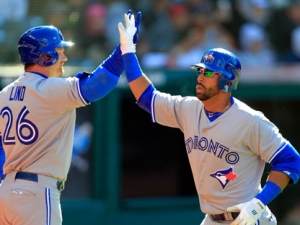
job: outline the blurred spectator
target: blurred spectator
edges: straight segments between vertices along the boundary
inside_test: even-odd
[[[145,34],[141,36],[145,39],[148,51],[143,50],[145,54],[142,57],[141,63],[147,68],[163,68],[168,67],[168,56],[169,52],[174,46],[185,34],[188,30],[190,24],[188,10],[185,4],[181,3],[171,3],[167,0],[154,0],[151,5],[152,9],[152,15],[147,14],[152,18],[151,22],[148,22],[145,30]],[[159,57],[159,60],[155,57]]]
[[[106,28],[106,32],[105,36],[108,42],[108,48],[111,50],[115,48],[119,43],[119,35],[117,25],[119,22],[124,20],[124,15],[130,8],[130,6],[126,2],[115,0],[109,0],[111,1],[107,1],[106,7],[107,7]]]
[[[1,63],[10,63],[14,62],[18,60],[18,55],[17,48],[15,40],[18,40],[24,27],[27,20],[26,19],[28,11],[28,0],[1,0],[0,3],[0,46],[1,44],[0,57]]]
[[[182,19],[182,14],[187,10],[182,7],[176,4],[176,6],[170,8],[170,2],[167,0],[153,0],[151,7],[151,15],[144,15],[152,19],[150,20],[148,19],[147,25],[145,27],[145,35],[143,35],[147,40],[148,45],[151,52],[166,52],[170,50],[176,41],[177,37],[177,32],[174,26],[171,21],[172,14],[176,13],[179,18],[178,20]]]
[[[216,8],[214,12],[214,16],[217,22],[227,30],[232,36],[233,37],[236,44],[236,48],[240,49],[240,41],[239,43],[240,37],[240,30],[243,24],[247,23],[249,21],[245,18],[243,8],[240,0],[216,0]],[[228,8],[228,4],[230,5]]]
[[[227,49],[234,50],[235,48],[235,42],[231,34],[221,25],[216,21],[213,12],[214,8],[208,3],[206,4],[202,4],[202,7],[193,8],[193,10],[188,14],[192,14],[191,26],[188,30],[187,34],[178,41],[175,46],[171,49],[170,54],[170,58],[173,59],[173,64],[169,65],[174,68],[189,68],[191,62],[195,62],[199,61],[203,52],[209,49],[216,47],[222,47]]]
[[[291,40],[292,50],[295,55],[299,60],[300,58],[300,25],[292,31]]]
[[[59,28],[59,29],[63,29],[66,27],[68,19],[69,12],[69,8],[67,4],[58,0],[54,0],[46,2],[44,9],[43,7],[44,12],[43,12],[45,20],[45,24],[47,24],[55,26]]]
[[[161,22],[161,30],[154,32],[148,32],[153,35],[153,39],[148,38],[153,47],[153,45],[161,46],[161,48],[151,48],[151,52],[145,54],[142,59],[143,65],[148,68],[188,68],[193,61],[199,61],[203,52],[207,49],[215,47],[223,47],[229,49],[235,49],[235,42],[231,34],[221,25],[215,20],[213,11],[214,9],[212,4],[208,1],[190,0],[187,5],[183,2],[177,3],[173,3],[169,5],[168,16],[164,21],[165,23]],[[159,33],[164,34],[164,37],[159,37]],[[171,23],[166,26],[166,22]],[[166,40],[169,40],[166,44],[164,44]],[[198,5],[194,5],[197,1]],[[166,39],[165,36],[170,37]]]
[[[83,66],[90,66],[99,60],[119,43],[118,30],[116,24],[123,19],[123,15],[128,9],[132,9],[135,13],[141,10],[143,15],[137,53],[145,67],[152,68],[185,68],[189,62],[199,58],[205,49],[218,46],[228,48],[240,55],[245,65],[255,64],[255,61],[259,59],[267,65],[272,64],[273,60],[284,63],[300,62],[300,0],[166,0],[146,0],[142,1],[128,0],[124,1],[116,0],[47,0],[43,1],[35,0],[0,0],[0,43],[3,47],[0,51],[0,63],[12,63],[18,61],[16,51],[16,44],[13,40],[17,39],[26,28],[46,24],[52,24],[63,30],[65,38],[71,39],[77,45],[67,51],[71,51],[69,59],[70,65],[75,64],[82,58],[88,59],[83,62]],[[255,28],[250,23],[260,26]]]
[[[27,15],[28,9],[28,1],[24,0],[1,0],[0,3],[0,23],[2,24],[6,22],[16,22],[18,23],[25,19]]]
[[[83,61],[84,66],[95,66],[100,61],[106,59],[107,53],[111,50],[111,46],[108,45],[108,42],[106,37],[107,33],[106,19],[107,17],[107,10],[106,6],[100,3],[93,3],[88,5],[84,13],[84,25],[81,31],[81,46],[85,51],[85,59],[87,59]]]
[[[248,22],[252,22],[260,25],[264,27],[269,21],[270,19],[270,5],[269,0],[243,0],[245,1],[240,1],[240,3],[242,7],[243,13],[245,17]]]
[[[267,30],[269,34],[271,43],[273,48],[276,52],[277,57],[276,61],[283,63],[291,63],[300,62],[300,58],[295,51],[298,49],[293,49],[294,45],[292,44],[292,40],[293,34],[297,34],[296,30],[300,25],[300,0],[290,0],[290,4],[287,7],[274,10],[272,17],[269,22],[267,26]],[[294,38],[298,36],[296,35]]]
[[[85,12],[86,23],[85,24],[85,31],[87,36],[93,39],[95,38],[99,38],[103,40],[105,35],[106,29],[106,7],[100,3],[95,3],[88,6]]]
[[[298,203],[289,208],[289,210],[283,220],[280,224],[285,225],[300,225],[300,204],[298,201]]]
[[[273,66],[275,63],[275,54],[269,46],[269,42],[268,37],[262,26],[254,23],[246,23],[241,27],[240,34],[240,44],[241,48],[237,55],[241,62],[244,67],[256,67],[257,65],[266,66]]]

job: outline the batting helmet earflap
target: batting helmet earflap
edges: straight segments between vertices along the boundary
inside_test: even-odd
[[[56,63],[58,59],[58,54],[56,50],[57,47],[62,47],[71,46],[75,43],[67,41],[64,41],[64,37],[59,29],[53,26],[37,26],[39,27],[34,27],[28,30],[23,34],[21,36],[18,43],[18,48],[20,59],[22,64],[31,63],[37,64],[45,67],[50,66]],[[48,59],[42,56],[45,55],[49,56]]]
[[[221,73],[218,82],[218,86],[221,91],[226,92],[230,92],[236,89],[240,78],[241,70],[241,64],[238,58],[231,52],[222,48],[214,48],[205,52],[201,59],[200,63],[191,66],[191,68],[195,69],[199,67],[206,68],[215,72]]]

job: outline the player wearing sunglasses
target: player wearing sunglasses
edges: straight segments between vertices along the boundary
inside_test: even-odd
[[[197,71],[196,96],[187,96],[173,95],[158,91],[141,69],[135,53],[135,46],[132,42],[132,38],[135,32],[134,23],[134,17],[130,18],[125,14],[126,29],[119,23],[120,40],[126,77],[132,92],[136,99],[139,106],[151,114],[152,121],[168,127],[177,128],[181,130],[184,136],[185,149],[189,160],[202,212],[207,214],[200,225],[217,225],[221,224],[240,225],[276,225],[277,221],[267,205],[281,193],[287,185],[297,183],[300,175],[300,157],[298,152],[288,140],[283,137],[276,125],[266,118],[264,114],[250,107],[231,94],[237,87],[241,72],[241,65],[239,60],[233,53],[221,48],[210,49],[202,57],[200,63],[191,66]],[[272,167],[264,187],[261,186],[261,180],[266,162]]]

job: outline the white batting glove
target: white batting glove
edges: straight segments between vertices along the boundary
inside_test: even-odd
[[[135,53],[136,51],[135,45],[133,42],[133,37],[135,34],[137,29],[135,26],[135,19],[133,14],[129,16],[129,14],[125,14],[124,17],[126,28],[124,28],[123,24],[120,22],[119,21],[118,28],[120,35],[120,47],[123,55],[127,53]]]
[[[255,198],[254,197],[251,201],[233,206],[227,208],[227,211],[230,212],[240,212],[239,216],[229,225],[255,225],[257,221],[261,216],[262,212],[264,211],[266,207],[259,199]]]

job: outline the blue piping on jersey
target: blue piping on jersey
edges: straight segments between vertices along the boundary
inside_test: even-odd
[[[5,154],[2,143],[2,136],[0,136],[0,143],[1,141],[0,146],[0,176],[2,180],[3,180],[5,176],[4,177],[3,168],[5,161]]]
[[[283,143],[281,147],[273,154],[269,160],[268,164],[269,163],[270,163],[270,165],[273,160],[277,155],[278,154],[282,151],[289,142],[284,142],[286,143]]]
[[[154,103],[155,99],[157,95],[155,92],[152,97],[151,104],[151,112],[152,122],[156,122],[155,113],[155,111],[154,106],[155,108]]]
[[[87,101],[86,101],[82,94],[80,87],[80,80],[78,80],[76,84],[79,96],[82,101],[85,105],[89,105],[91,103]]]
[[[50,190],[49,188],[45,188],[45,201],[46,215],[46,219],[45,217],[46,221],[45,220],[46,224],[47,225],[51,225],[51,195]]]

